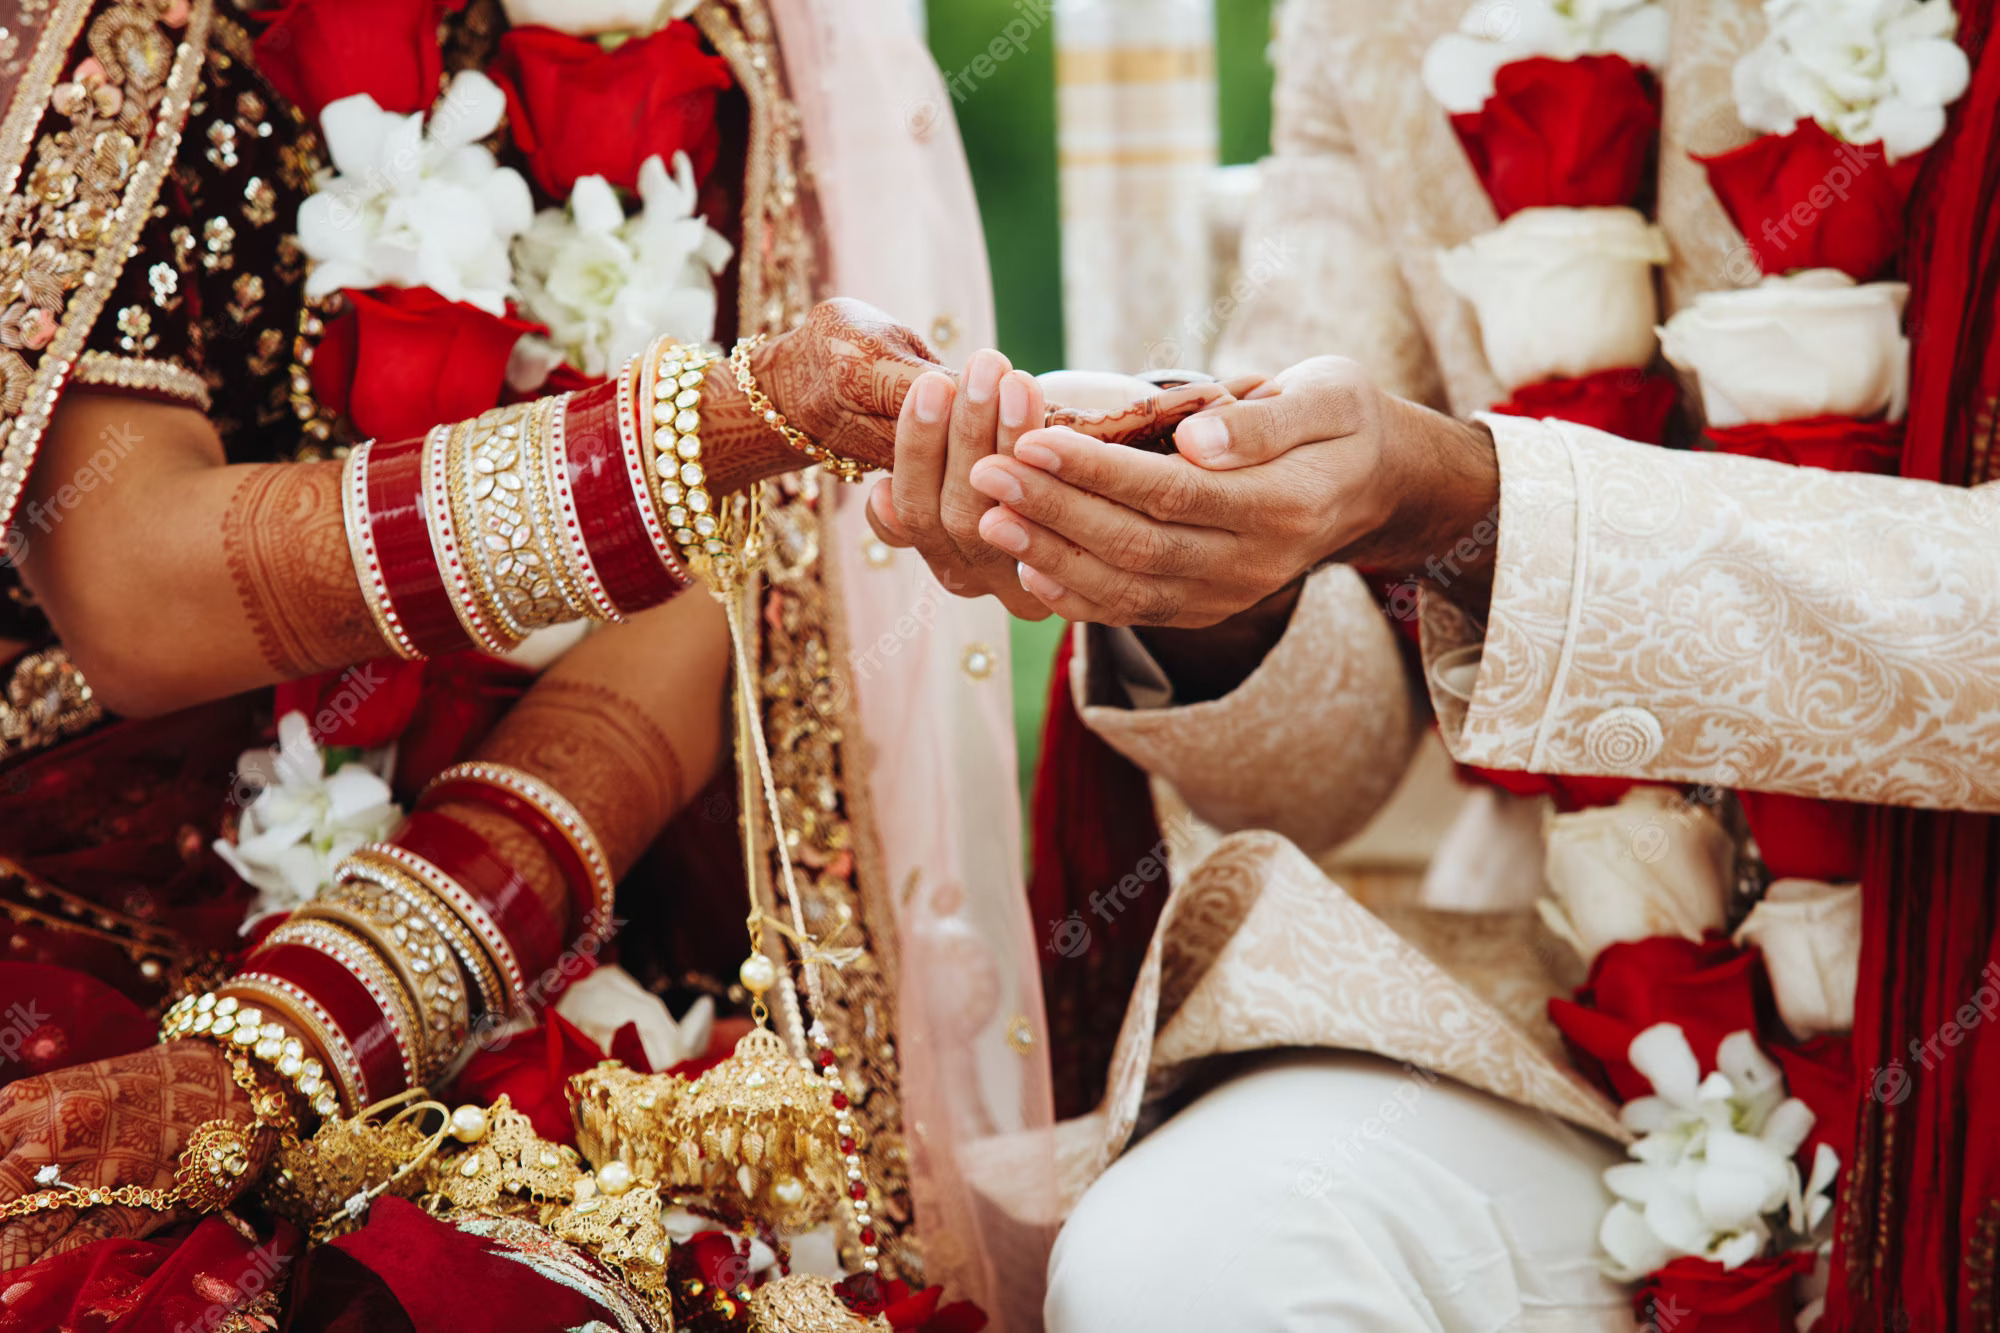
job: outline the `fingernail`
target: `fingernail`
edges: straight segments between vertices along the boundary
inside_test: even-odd
[[[973,403],[983,404],[991,400],[1008,368],[1004,360],[997,352],[982,352],[975,355],[968,366],[966,376],[966,392]]]
[[[1199,461],[1216,461],[1228,452],[1230,440],[1227,424],[1218,417],[1194,417],[1182,423],[1177,431],[1177,439],[1180,445],[1192,451]]]
[[[1028,392],[1026,384],[1017,376],[1009,375],[1002,379],[999,386],[1000,404],[1000,416],[1002,424],[1010,428],[1018,428],[1025,424],[1028,407]]]
[[[973,488],[989,498],[1003,503],[1016,504],[1023,499],[1023,491],[1017,480],[1011,476],[1005,467],[988,461],[983,461],[970,472],[970,481]]]
[[[1029,587],[1029,576],[1033,571],[1024,563],[1017,562],[1017,578],[1024,591],[1032,591]]]
[[[947,409],[950,392],[949,380],[928,375],[920,379],[915,389],[916,401],[915,409],[918,419],[927,424],[934,424],[942,420]]]
[[[1024,552],[1029,546],[1028,534],[1017,524],[1007,519],[989,519],[981,524],[982,535],[992,544],[1010,552],[1018,554]]]
[[[1012,455],[1022,462],[1046,472],[1053,474],[1059,471],[1061,460],[1058,454],[1044,445],[1032,443],[1017,442]]]

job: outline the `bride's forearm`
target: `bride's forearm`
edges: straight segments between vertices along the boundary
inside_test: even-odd
[[[644,375],[636,373],[569,399],[570,412],[517,413],[507,420],[526,427],[514,465],[488,472],[474,435],[371,445],[371,458],[315,464],[223,466],[221,442],[208,422],[194,412],[111,395],[75,393],[59,413],[13,543],[25,579],[106,708],[129,716],[158,713],[396,651],[427,655],[474,644],[501,649],[540,623],[642,611],[687,586],[668,500],[688,498],[661,488],[657,459],[637,456],[649,444],[670,449],[677,434],[639,416],[650,399]],[[699,401],[702,484],[712,500],[807,462],[750,405],[724,362],[708,372]],[[511,553],[555,571],[563,600],[533,599],[536,583],[515,566],[493,571]],[[518,514],[531,529],[517,552],[493,551],[497,525]],[[461,567],[439,564],[436,518],[455,519]],[[476,490],[485,476],[520,488],[517,508]],[[503,604],[509,596],[530,598],[525,609]]]

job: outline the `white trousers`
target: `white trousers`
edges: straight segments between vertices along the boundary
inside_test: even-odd
[[[1596,1228],[1610,1202],[1598,1174],[1622,1156],[1615,1146],[1554,1120],[1435,1076],[1346,1051],[1311,1051],[1276,1054],[1203,1095],[1123,1156],[1085,1195],[1057,1238],[1045,1310],[1048,1333],[1482,1333],[1628,1333],[1634,1326],[1629,1294],[1597,1269]]]

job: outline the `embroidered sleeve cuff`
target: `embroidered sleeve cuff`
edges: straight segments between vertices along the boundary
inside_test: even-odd
[[[174,361],[122,356],[90,349],[80,356],[72,372],[71,383],[95,388],[122,390],[140,396],[192,407],[206,413],[211,407],[210,389],[201,376]]]

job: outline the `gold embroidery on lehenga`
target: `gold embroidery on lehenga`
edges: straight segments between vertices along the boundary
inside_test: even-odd
[[[0,426],[7,434],[0,456],[0,521],[11,516],[65,380],[132,250],[172,163],[207,43],[213,0],[194,0],[178,41],[163,28],[170,0],[117,0],[98,9],[85,34],[89,54],[69,69],[69,82],[56,83],[91,6],[63,4],[49,22],[0,132],[0,161],[12,189],[0,207],[0,248],[18,258],[20,268],[0,290],[0,309],[16,316],[14,345],[0,338]],[[32,134],[35,160],[24,181],[20,175]]]
[[[210,389],[201,376],[173,361],[127,356],[89,350],[81,355],[71,378],[72,384],[107,386],[141,390],[176,399],[205,412],[211,407]]]
[[[821,940],[848,921],[837,945],[859,949],[859,957],[841,968],[823,968],[820,1018],[831,1035],[865,1139],[882,1274],[922,1282],[903,1130],[900,1059],[896,1049],[896,922],[872,834],[854,700],[834,664],[844,660],[837,600],[824,557],[823,525],[833,496],[814,469],[767,486],[768,584],[757,625],[763,716],[780,803],[804,899],[799,906],[807,928]],[[809,187],[802,161],[798,112],[785,93],[773,26],[762,0],[709,0],[692,17],[730,66],[752,110],[743,218],[739,334],[779,333],[801,322],[815,298],[816,247],[807,226]],[[843,1215],[843,1247],[856,1265],[860,1258],[852,1225]],[[780,917],[789,915],[781,877],[772,874]]]

